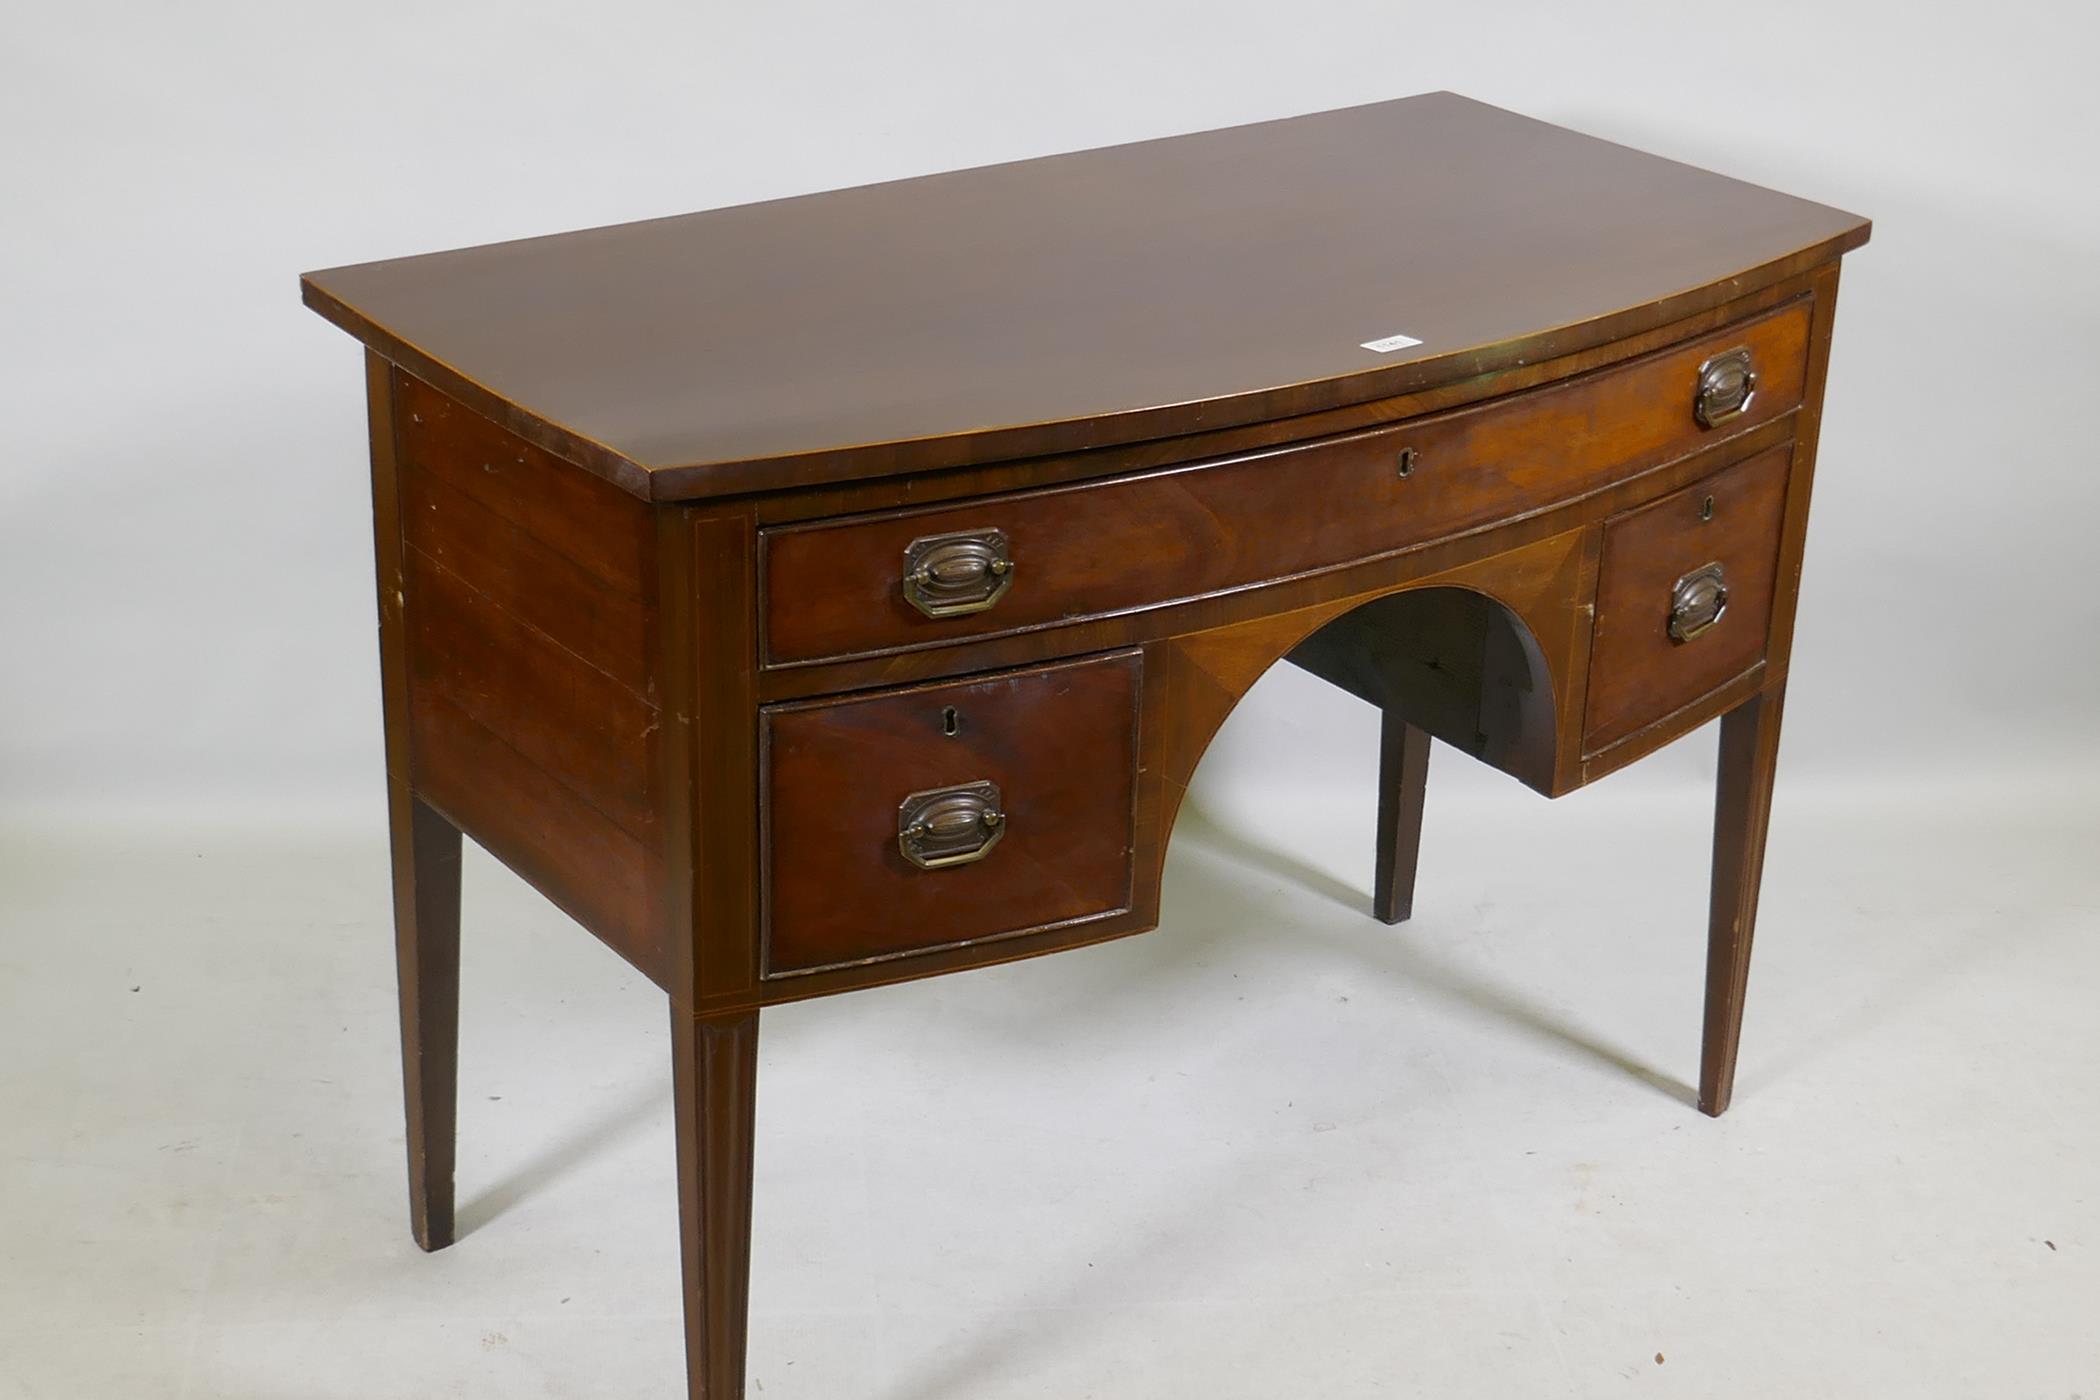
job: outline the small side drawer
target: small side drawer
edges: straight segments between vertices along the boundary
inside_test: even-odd
[[[1570,379],[1408,422],[1126,476],[936,507],[775,527],[762,531],[763,662],[770,667],[810,664],[1048,627],[1172,603],[1332,568],[1416,546],[1573,498],[1782,417],[1801,403],[1814,304],[1805,297],[1686,341]]]
[[[1792,448],[1782,446],[1605,523],[1585,719],[1584,750],[1593,753],[1688,705],[1757,664],[1766,653]]]
[[[769,708],[763,712],[765,790],[762,795],[765,922],[764,975],[774,977],[874,961],[1108,917],[1130,907],[1141,653],[1130,651],[964,681]]]

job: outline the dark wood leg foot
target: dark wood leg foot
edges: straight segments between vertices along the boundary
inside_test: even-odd
[[[674,1084],[689,1400],[742,1400],[745,1384],[758,1012],[699,1019],[673,1006]]]
[[[457,1083],[461,832],[397,782],[391,798],[393,885],[411,1219],[415,1240],[431,1252],[453,1243]]]
[[[1396,712],[1387,708],[1383,713],[1376,871],[1374,877],[1374,915],[1389,925],[1409,919],[1415,888],[1431,735],[1407,722]]]
[[[1725,1111],[1732,1096],[1775,771],[1783,701],[1783,687],[1761,693],[1723,716],[1720,737],[1704,1029],[1699,1095],[1700,1110],[1714,1117]]]

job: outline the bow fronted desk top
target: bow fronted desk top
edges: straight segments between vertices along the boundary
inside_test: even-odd
[[[1440,92],[1265,123],[309,274],[307,303],[413,373],[544,446],[650,499],[680,500],[1105,446],[1363,403],[1581,349],[1703,309],[1833,258],[1867,240],[1865,219]]]
[[[1273,122],[307,275],[305,301],[365,343],[413,1229],[427,1249],[452,1242],[461,837],[473,837],[666,991],[672,1023],[690,1395],[743,1396],[758,1028],[763,1007],[1058,951],[1154,927],[1166,848],[1183,793],[1216,728],[1264,670],[1287,659],[1379,709],[1373,914],[1391,923],[1410,916],[1431,746],[1460,750],[1554,797],[1721,720],[1699,1104],[1719,1114],[1731,1098],[1842,256],[1869,236],[1859,217],[1443,93]]]

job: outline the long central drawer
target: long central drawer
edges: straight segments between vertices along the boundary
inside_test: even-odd
[[[764,663],[778,667],[946,644],[1154,606],[1341,565],[1447,536],[1577,495],[1784,414],[1801,402],[1812,304],[1805,298],[1713,333],[1573,380],[1385,428],[1132,476],[942,507],[775,528],[763,532]]]

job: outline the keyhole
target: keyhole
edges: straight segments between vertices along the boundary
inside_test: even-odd
[[[1699,517],[1702,521],[1711,521],[1714,515],[1715,501],[1713,495],[1707,495],[1704,499],[1700,508]]]
[[[1414,473],[1417,463],[1417,451],[1412,447],[1405,447],[1398,452],[1396,464],[1397,475],[1402,478],[1408,478]]]
[[[954,737],[959,733],[960,722],[958,710],[951,705],[942,710],[942,731],[945,736]]]

